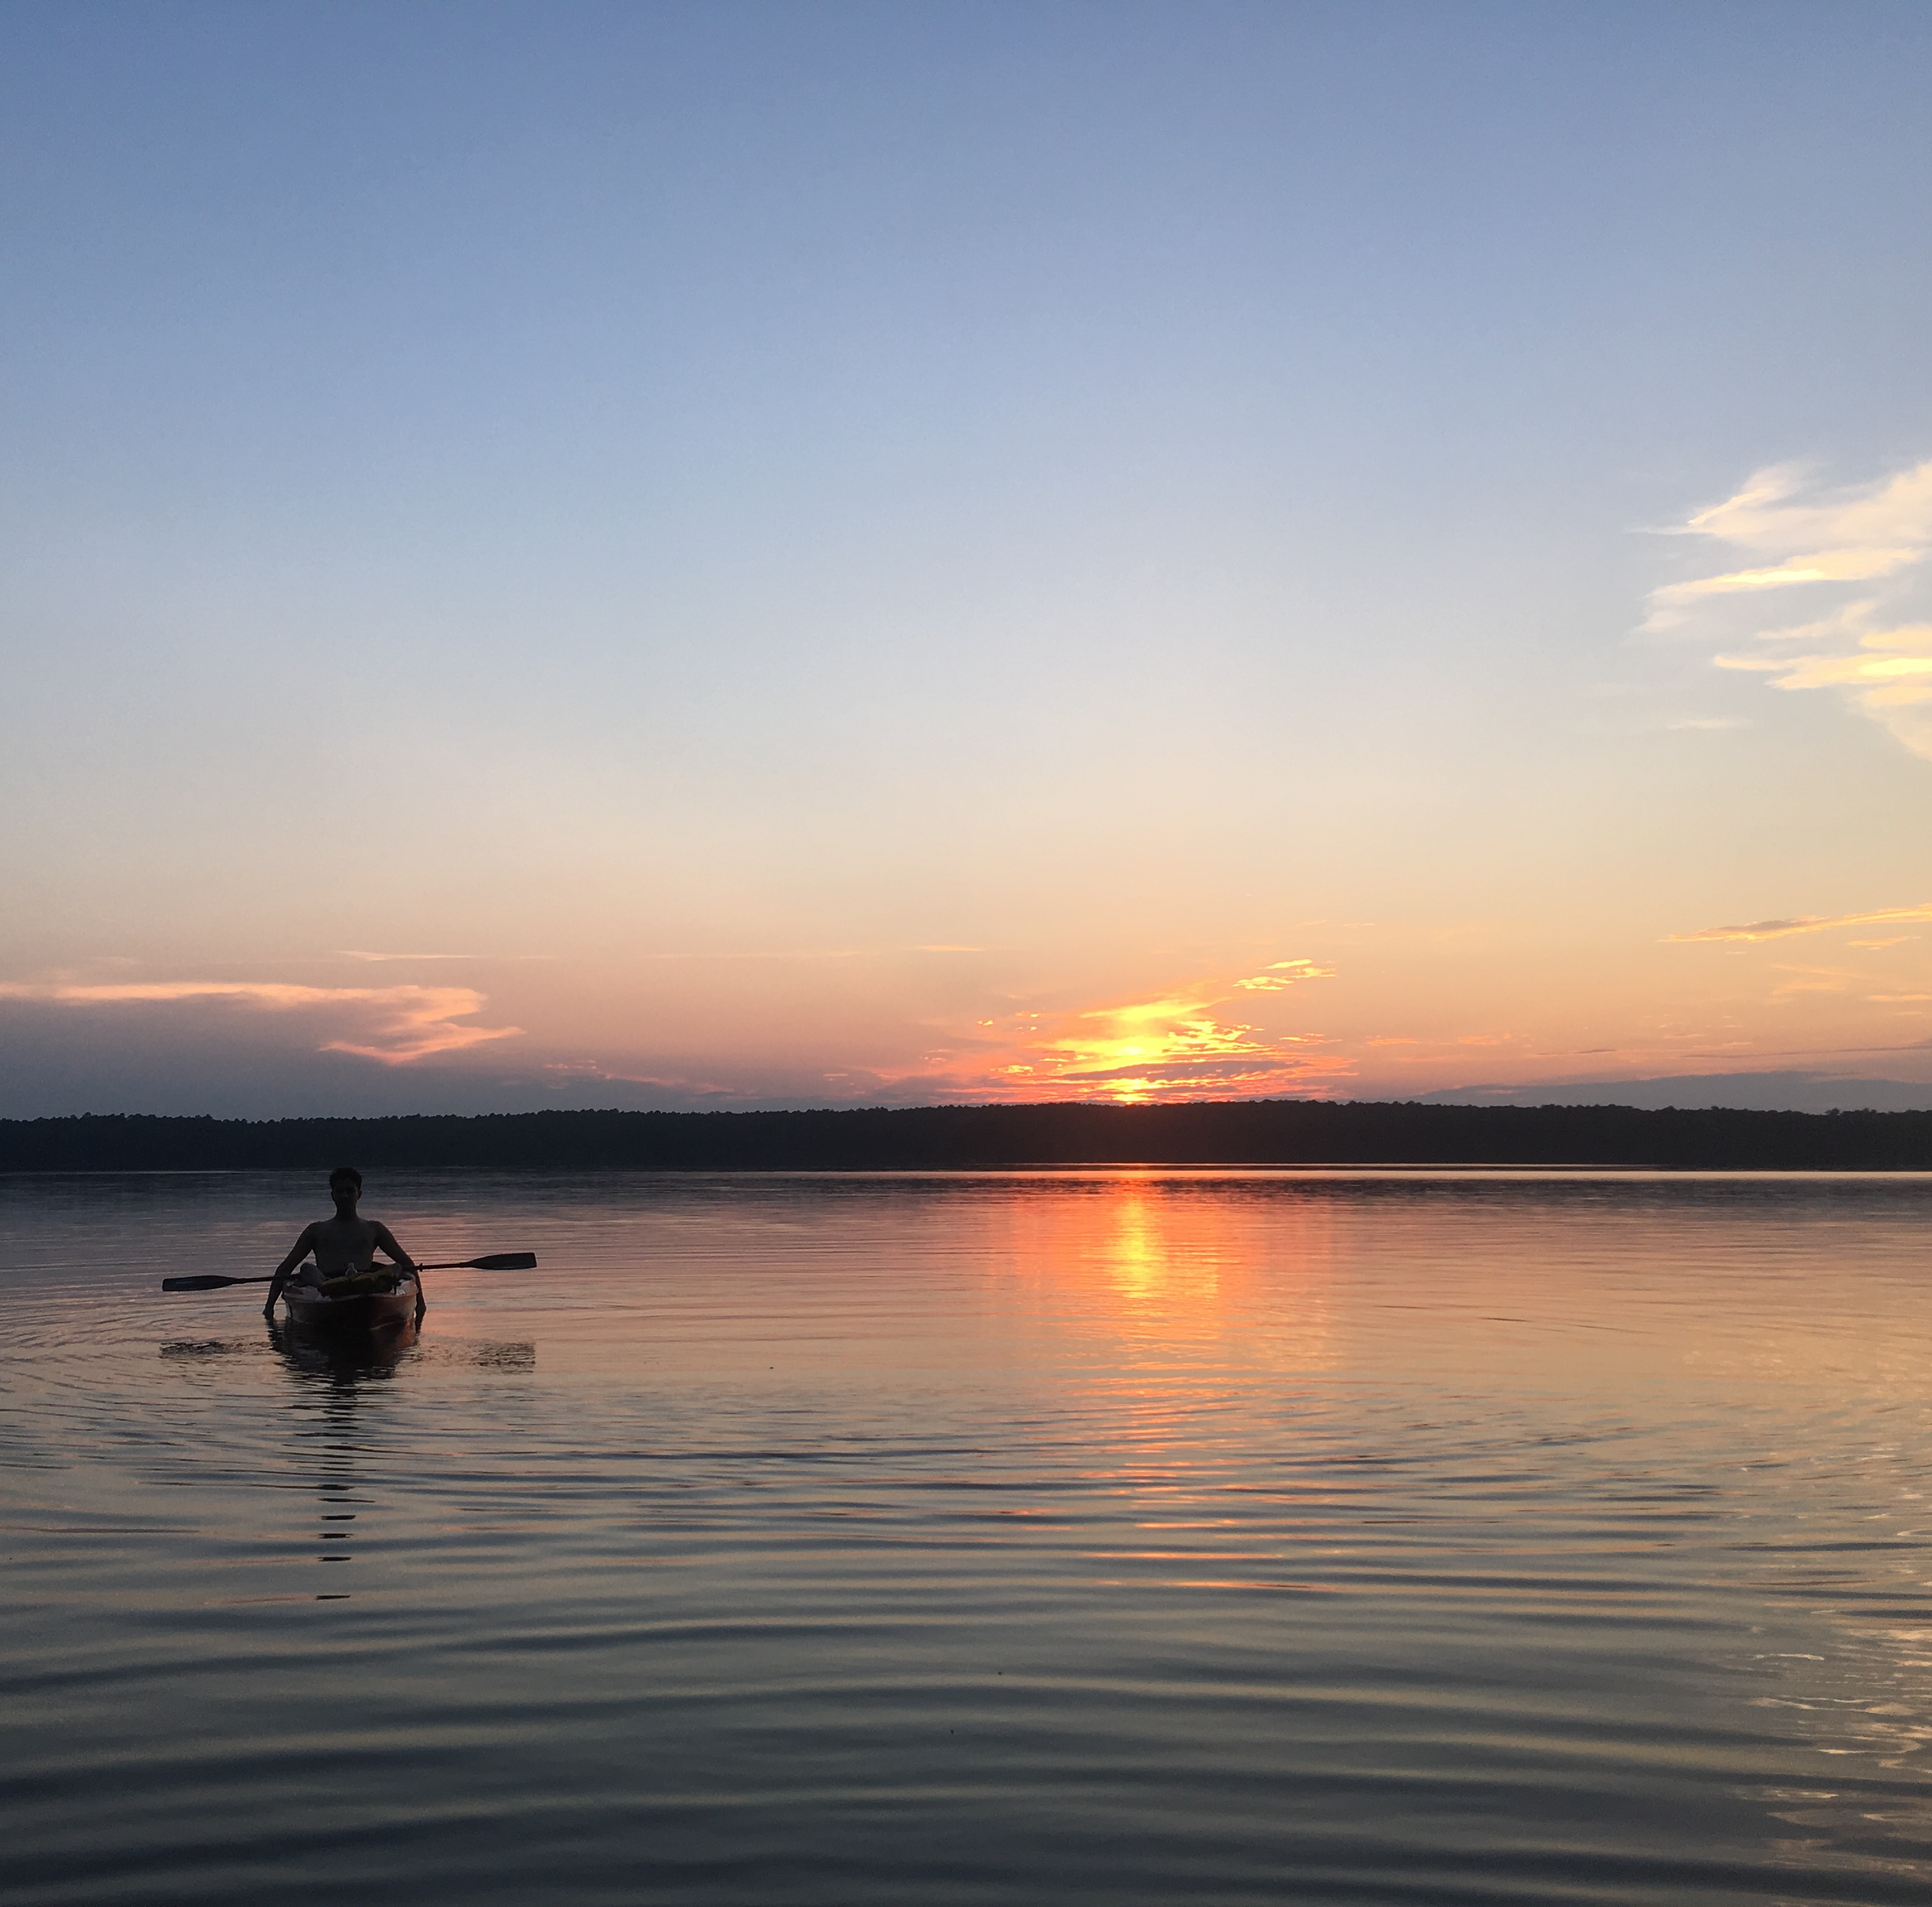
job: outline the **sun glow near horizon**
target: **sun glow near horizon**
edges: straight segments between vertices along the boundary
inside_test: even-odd
[[[1344,1077],[1352,1070],[1346,1060],[1322,1058],[1311,1050],[1325,1044],[1318,1034],[1269,1033],[1254,1023],[1220,1020],[1211,1012],[1237,990],[1283,990],[1298,980],[1333,978],[1333,969],[1299,959],[1276,963],[1261,975],[1234,981],[1231,986],[1076,1011],[1046,1029],[1022,1028],[1022,1056],[1007,1060],[987,1076],[1001,1097],[1097,1099],[1129,1104],[1207,1097],[1241,1097],[1304,1089]]]

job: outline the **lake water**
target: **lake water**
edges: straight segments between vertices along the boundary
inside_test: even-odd
[[[932,1177],[372,1176],[366,1206],[426,1260],[532,1249],[538,1274],[440,1273],[421,1335],[333,1353],[266,1326],[258,1289],[164,1298],[164,1275],[266,1271],[325,1199],[314,1179],[266,1174],[0,1179],[0,1427],[6,1618],[0,1641],[0,1869],[14,1907],[50,1902],[670,1903],[1912,1902],[1932,1898],[1932,1182],[1922,1178],[1154,1173]]]

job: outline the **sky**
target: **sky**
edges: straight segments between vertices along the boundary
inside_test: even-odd
[[[0,1116],[132,1111],[240,1115],[1287,1097],[1932,1107],[1932,10],[1908,5],[968,5],[14,4],[0,20]]]

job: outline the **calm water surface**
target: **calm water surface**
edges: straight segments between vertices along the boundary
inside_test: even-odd
[[[0,1179],[0,1485],[7,1618],[0,1639],[0,1860],[10,1902],[1913,1902],[1932,1899],[1931,1180],[1112,1174],[916,1178],[387,1176],[366,1203],[423,1257],[534,1249],[539,1275],[440,1274],[421,1336],[335,1356],[264,1326],[259,1289],[164,1299],[164,1275],[265,1271],[326,1199],[312,1179],[262,1175]]]

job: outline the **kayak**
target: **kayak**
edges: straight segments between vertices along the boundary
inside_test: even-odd
[[[333,1330],[368,1330],[411,1322],[415,1317],[421,1294],[415,1278],[404,1275],[397,1278],[393,1289],[332,1293],[308,1284],[285,1287],[281,1297],[292,1323]]]

